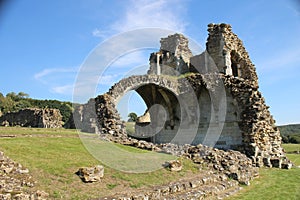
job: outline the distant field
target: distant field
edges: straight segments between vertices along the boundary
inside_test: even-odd
[[[31,174],[37,182],[37,189],[44,190],[49,193],[51,199],[87,199],[110,195],[122,190],[129,190],[167,183],[174,180],[187,176],[194,176],[197,170],[194,164],[184,159],[184,170],[179,173],[173,173],[165,169],[161,169],[153,172],[136,174],[132,173],[126,173],[115,170],[106,166],[104,178],[102,182],[89,184],[82,182],[75,173],[79,167],[86,166],[91,166],[99,164],[103,164],[92,156],[86,149],[75,130],[57,129],[16,128],[10,128],[0,127],[0,150],[5,152],[5,154],[14,160],[29,168]],[[275,169],[263,169],[260,170],[260,177],[252,182],[251,186],[245,188],[235,196],[228,199],[300,199],[300,169],[283,170]],[[144,151],[130,147],[122,146],[118,146],[127,151],[144,154]],[[300,154],[288,154],[291,160],[300,165]],[[295,145],[285,144],[286,152],[297,150],[300,145]],[[105,146],[105,150],[109,150],[110,146]]]

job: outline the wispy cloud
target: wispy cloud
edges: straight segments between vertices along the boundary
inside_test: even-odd
[[[44,79],[47,78],[48,76],[52,76],[54,73],[54,76],[58,76],[58,74],[65,73],[76,72],[78,71],[78,67],[72,67],[70,68],[51,68],[45,69],[40,72],[36,73],[34,76],[35,79],[45,83],[48,82]]]
[[[114,74],[110,75],[104,75],[99,78],[99,85],[112,86],[115,82],[116,84],[116,79],[120,78],[120,74]]]
[[[285,4],[287,8],[291,10],[294,14],[296,16],[300,16],[300,1],[298,0],[291,0],[290,3]]]
[[[34,79],[43,84],[49,87],[50,92],[54,93],[59,94],[71,95],[73,90],[73,84],[69,84],[74,82],[74,79],[78,70],[78,67],[67,67],[65,68],[48,68],[41,71],[35,74],[34,75]]]
[[[148,64],[149,53],[145,54],[145,50],[141,49],[143,50],[137,50],[121,56],[115,62],[111,64],[113,68],[118,68],[126,66],[129,66],[134,67],[143,64]]]
[[[112,29],[119,31],[119,32],[126,31],[138,28],[151,27],[157,27],[174,30],[179,32],[183,32],[185,28],[186,24],[182,19],[182,15],[184,15],[184,5],[183,7],[184,2],[177,0],[159,0],[155,1],[149,0],[131,0],[126,9],[124,16],[117,21],[112,25]],[[172,4],[172,6],[169,5]]]
[[[152,49],[151,52],[158,51],[160,38],[164,37],[175,32],[184,32],[186,25],[184,21],[185,9],[185,2],[177,0],[159,0],[155,1],[147,0],[129,0],[126,4],[124,10],[119,12],[119,16],[116,20],[105,27],[97,27],[92,32],[92,36],[105,39],[89,56],[81,68],[77,78],[73,97],[79,101],[82,101],[93,95],[98,91],[106,92],[108,88],[121,78],[129,74],[134,74],[141,71],[140,66],[148,65],[149,61],[149,49]],[[89,80],[98,80],[98,83],[92,82]]]
[[[51,92],[59,94],[64,94],[71,95],[73,93],[74,85],[72,84],[66,84],[68,85],[57,86],[53,86],[55,87],[51,88]]]
[[[127,5],[123,13],[121,11],[119,18],[113,23],[104,30],[96,28],[92,31],[92,35],[96,37],[106,37],[113,34],[140,28],[147,28],[151,27],[167,29],[172,30],[178,32],[184,32],[185,28],[187,24],[184,20],[183,17],[186,11],[185,6],[185,2],[178,0],[158,0],[154,1],[150,0],[130,0]],[[172,4],[172,6],[169,5]]]
[[[95,37],[105,38],[106,37],[110,34],[110,31],[101,30],[97,28],[96,28],[92,31],[92,35]]]

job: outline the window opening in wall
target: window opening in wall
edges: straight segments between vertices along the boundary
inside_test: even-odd
[[[230,54],[231,60],[231,65],[232,75],[235,77],[237,77],[241,75],[239,71],[240,63],[238,62],[239,58],[238,60],[239,57],[238,54],[234,51],[233,50]]]
[[[233,61],[231,65],[232,71],[232,73],[234,77],[238,77],[239,73],[238,75],[238,64],[234,63]]]

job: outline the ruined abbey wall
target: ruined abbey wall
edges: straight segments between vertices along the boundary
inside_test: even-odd
[[[199,143],[224,149],[234,149],[246,154],[256,166],[282,167],[282,163],[288,163],[281,145],[281,137],[264,99],[258,89],[258,81],[254,65],[251,61],[242,41],[231,31],[231,26],[226,24],[208,24],[209,36],[207,40],[206,49],[203,53],[193,56],[188,47],[188,41],[183,35],[175,34],[162,39],[160,51],[150,54],[150,67],[147,75],[128,77],[115,84],[107,93],[100,95],[82,107],[79,124],[93,125],[96,132],[110,135],[116,138],[122,138],[123,143],[131,145],[130,138],[126,133],[124,122],[121,120],[116,108],[117,101],[128,91],[134,90],[142,97],[148,108],[144,114],[151,117],[147,121],[136,123],[136,132],[133,137],[148,141],[150,146],[161,143],[188,144],[198,145]],[[89,110],[94,114],[84,117],[85,110]],[[191,72],[184,76],[178,76],[187,72]]]

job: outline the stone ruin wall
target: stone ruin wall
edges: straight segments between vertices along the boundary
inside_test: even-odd
[[[225,74],[225,79],[224,83],[230,90],[233,97],[237,100],[240,111],[240,117],[239,126],[243,137],[244,151],[248,156],[252,156],[254,161],[260,166],[264,165],[268,166],[272,166],[271,162],[276,162],[271,159],[281,158],[280,160],[285,159],[285,155],[281,146],[281,138],[279,130],[275,125],[275,121],[268,108],[262,95],[259,91],[258,80],[255,67],[250,58],[242,42],[237,35],[233,33],[230,25],[226,24],[209,24],[208,27],[209,36],[206,45],[207,51],[216,64],[219,70]]]
[[[45,128],[62,128],[62,117],[60,111],[57,109],[50,109],[48,108],[44,109],[32,108],[28,108],[26,109],[22,109],[16,112],[11,112],[7,113],[0,117],[0,125],[3,126],[17,126],[26,127]]]
[[[174,76],[174,70],[180,74],[180,69],[188,67],[191,72],[202,68],[202,74],[196,73],[194,75],[185,77],[196,92],[202,89],[206,89],[209,91],[215,87],[207,78],[212,74],[217,75],[208,70],[213,63],[218,70],[218,79],[222,81],[225,87],[227,102],[227,107],[230,111],[227,116],[228,120],[219,139],[220,149],[224,142],[230,144],[222,148],[230,148],[238,150],[250,157],[256,166],[280,167],[285,166],[289,163],[281,146],[281,138],[280,133],[262,95],[258,89],[258,81],[255,69],[242,42],[231,30],[230,25],[224,24],[208,24],[209,37],[206,44],[207,48],[202,54],[190,57],[190,62],[186,62],[186,55],[191,56],[188,46],[187,40],[179,41],[181,51],[176,52],[185,52],[184,56],[164,50],[161,48],[159,52],[150,54],[150,68],[147,75],[130,77],[122,80],[111,88],[110,91],[95,98],[95,104],[89,102],[86,106],[92,110],[96,108],[96,124],[98,133],[102,133],[111,135],[117,138],[123,138],[125,141],[130,140],[127,135],[125,129],[125,123],[121,120],[116,108],[116,99],[121,98],[128,90],[135,90],[140,94],[138,88],[142,86],[144,90],[149,90],[142,85],[147,85],[154,84],[153,79],[160,80],[160,74],[168,74],[170,71]],[[168,89],[177,95],[180,94],[180,89],[170,88],[168,81],[164,76],[165,80],[155,83]],[[171,84],[179,88],[181,88],[180,79],[174,78]],[[174,49],[173,45],[167,45],[166,40],[162,39],[162,46]],[[164,65],[169,65],[173,69],[164,71],[163,70]],[[175,35],[175,37],[170,36],[167,38],[183,38]],[[236,140],[231,137],[237,137]],[[89,126],[89,122],[85,125]]]
[[[227,75],[233,75],[234,77],[238,77],[252,81],[258,87],[258,78],[256,72],[255,66],[251,61],[247,51],[244,46],[242,41],[239,39],[237,35],[232,32],[232,27],[228,24],[209,24],[208,27],[209,36],[206,45],[206,49],[209,55],[213,60],[218,68],[220,73],[223,73]]]

